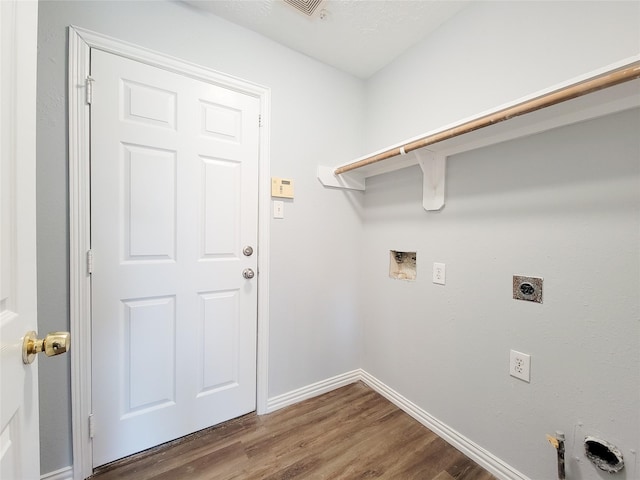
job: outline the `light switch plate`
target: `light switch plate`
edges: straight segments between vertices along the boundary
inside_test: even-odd
[[[276,219],[283,219],[284,217],[284,202],[282,201],[274,201],[273,204],[273,217]]]

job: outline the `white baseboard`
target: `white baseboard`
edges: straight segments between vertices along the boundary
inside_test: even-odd
[[[437,419],[397,392],[363,370],[361,381],[386,398],[406,413],[434,432],[448,443],[463,453],[482,467],[501,480],[530,480],[529,478],[452,428]]]
[[[270,413],[279,409],[314,397],[349,384],[361,381],[383,396],[412,417],[431,430],[448,443],[463,453],[500,480],[530,480],[529,478],[452,428],[437,419],[362,369],[357,369],[272,398],[268,399],[266,413]]]
[[[530,480],[529,478],[452,428],[440,421],[394,390],[363,370],[357,369],[268,399],[266,413],[270,413],[285,407],[331,391],[349,384],[361,381],[432,431],[460,451],[473,460],[500,480]],[[69,466],[41,476],[41,480],[73,480],[73,468]]]
[[[341,387],[362,380],[362,370],[357,369],[304,387],[267,399],[267,409],[266,413],[270,413],[285,407],[299,402],[331,391]]]
[[[55,471],[51,472],[41,475],[40,480],[73,480],[73,468],[70,466],[68,466]]]

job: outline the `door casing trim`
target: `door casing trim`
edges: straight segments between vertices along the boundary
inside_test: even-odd
[[[89,171],[90,149],[90,107],[87,103],[86,80],[90,72],[90,49],[97,49],[246,94],[259,99],[261,120],[259,146],[258,243],[257,367],[256,404],[258,414],[267,413],[268,389],[269,302],[270,164],[270,88],[247,81],[75,26],[69,26],[68,75],[68,126],[70,245],[69,257],[70,279],[70,329],[73,341],[71,356],[71,389],[73,472],[73,480],[83,480],[92,474],[92,446],[89,429],[91,409],[91,283],[87,265],[87,253],[90,248],[90,182]]]

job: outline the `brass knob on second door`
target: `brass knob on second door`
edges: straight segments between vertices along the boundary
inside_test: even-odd
[[[26,365],[32,363],[38,353],[43,352],[48,356],[55,356],[67,352],[70,347],[70,332],[56,332],[48,334],[44,339],[38,339],[35,331],[30,331],[25,334],[23,341],[23,349],[22,353],[23,361]]]
[[[252,269],[248,268],[244,270],[242,274],[245,279],[252,279],[255,275],[254,271]]]

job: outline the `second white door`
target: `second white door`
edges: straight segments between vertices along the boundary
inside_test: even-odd
[[[92,50],[91,161],[92,336],[93,465],[97,466],[255,410],[256,401],[257,279],[243,277],[244,270],[257,271],[259,100],[254,97],[97,50]]]

